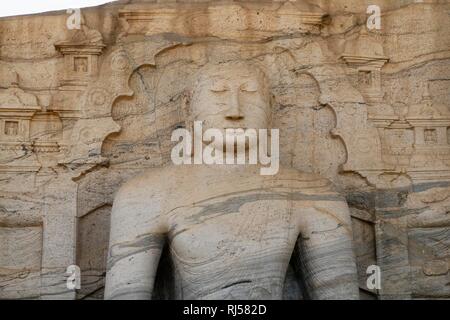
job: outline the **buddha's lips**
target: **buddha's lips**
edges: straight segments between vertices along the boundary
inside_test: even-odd
[[[233,130],[233,131],[237,130],[241,130],[245,131],[249,128],[235,127],[228,127],[223,129],[228,130]]]

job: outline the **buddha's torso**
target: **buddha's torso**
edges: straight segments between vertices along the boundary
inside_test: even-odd
[[[167,224],[170,253],[181,298],[188,299],[282,299],[286,271],[299,234],[299,226],[302,222],[302,209],[311,210],[312,202],[325,200],[331,195],[329,182],[315,175],[304,174],[294,170],[282,170],[275,176],[261,176],[257,167],[244,168],[221,166],[189,166],[187,167],[175,167],[166,171],[167,177],[170,181],[161,201],[161,211]]]

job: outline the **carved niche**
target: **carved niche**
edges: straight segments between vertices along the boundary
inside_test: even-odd
[[[450,124],[448,106],[434,104],[427,88],[419,104],[408,106],[401,103],[394,104],[394,107],[384,101],[381,86],[381,69],[388,60],[384,55],[382,44],[377,40],[376,36],[363,29],[357,38],[347,41],[342,58],[349,67],[349,75],[355,79],[358,88],[363,95],[368,105],[368,122],[377,128],[379,140],[381,144],[379,156],[374,164],[352,169],[377,186],[383,186],[383,181],[379,179],[383,174],[405,175],[413,182],[424,182],[444,180],[450,178],[448,132]]]
[[[33,154],[33,148],[30,133],[31,120],[35,113],[41,110],[36,97],[32,94],[27,93],[19,88],[19,77],[17,73],[13,72],[14,76],[9,88],[0,90],[0,145],[2,164],[0,164],[0,171],[38,171],[40,166]]]
[[[369,35],[366,29],[364,27],[357,38],[346,42],[344,52],[341,57],[347,64],[350,68],[351,72],[356,74],[358,87],[368,103],[381,102],[383,97],[381,86],[381,68],[390,60],[384,54],[383,46],[381,44],[373,35]]]
[[[80,29],[75,31],[73,35],[69,40],[58,42],[54,45],[56,49],[64,55],[64,77],[61,81],[61,88],[67,90],[82,90],[98,73],[98,58],[105,46],[103,43],[102,36],[97,30],[91,29],[84,23],[84,19],[82,19]]]
[[[7,89],[0,90],[0,149],[2,150],[1,157],[3,161],[0,167],[0,171],[5,172],[36,172],[40,170],[42,166],[48,167],[56,163],[56,159],[59,155],[63,129],[59,114],[44,109],[47,109],[39,104],[37,96],[26,92],[19,87],[19,75],[13,71],[14,79]]]

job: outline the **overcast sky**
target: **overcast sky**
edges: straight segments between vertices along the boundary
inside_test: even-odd
[[[30,14],[42,12],[59,10],[71,8],[80,8],[99,5],[104,3],[111,2],[111,0],[1,0],[0,9],[0,17],[28,14]]]

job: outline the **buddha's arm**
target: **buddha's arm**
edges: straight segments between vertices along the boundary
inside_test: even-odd
[[[302,270],[302,274],[310,299],[359,299],[359,294],[356,265],[352,245],[352,233],[350,215],[348,207],[345,201],[329,201],[325,202],[317,202],[312,209],[303,212],[298,247],[299,247]]]
[[[108,261],[108,266],[105,289],[105,299],[126,299],[147,300],[151,299],[158,265],[164,243],[165,235],[158,208],[158,200],[150,198],[142,199],[142,197],[133,193],[133,188],[125,188],[120,190],[114,202],[111,218],[111,228]]]

